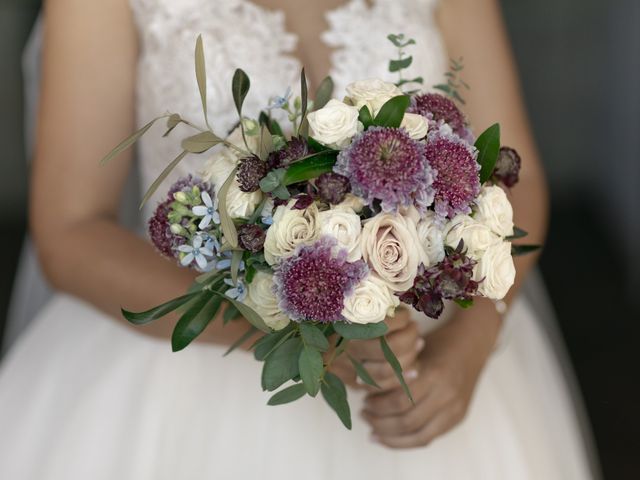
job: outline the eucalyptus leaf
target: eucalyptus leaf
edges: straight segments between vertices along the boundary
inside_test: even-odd
[[[207,126],[209,125],[208,118],[207,100],[206,69],[202,36],[198,34],[195,50],[195,70],[197,82],[201,99],[202,107]]]
[[[130,147],[138,140],[152,127],[155,122],[161,118],[165,118],[162,116],[154,119],[145,125],[125,139],[109,152],[105,157],[100,160],[101,166],[106,164],[121,153],[126,150]]]
[[[357,360],[350,355],[348,357],[354,367],[357,375],[365,384],[378,388],[381,388],[370,375],[362,363]]]
[[[335,332],[345,338],[351,340],[365,340],[377,338],[383,336],[388,330],[387,325],[383,322],[364,324],[360,324],[341,322],[335,322],[333,325]]]
[[[221,187],[218,193],[219,206],[218,210],[220,217],[220,226],[223,234],[227,242],[231,247],[236,248],[238,247],[238,239],[237,230],[232,218],[229,216],[227,205],[227,196],[229,189],[235,178],[237,170],[237,166],[230,174]]]
[[[320,389],[320,380],[324,371],[323,358],[319,351],[311,346],[305,345],[300,353],[298,361],[299,373],[307,392],[310,396],[315,397]]]
[[[242,118],[242,107],[245,98],[250,88],[250,82],[249,78],[245,72],[241,69],[236,69],[233,76],[232,83],[232,94],[235,105],[239,116]]]
[[[321,391],[325,400],[336,413],[346,428],[350,430],[352,426],[350,408],[347,399],[346,389],[344,383],[335,375],[327,371],[324,376],[324,380],[321,385]]]
[[[500,127],[497,122],[485,130],[477,139],[474,146],[478,149],[478,156],[477,160],[481,167],[480,174],[480,182],[484,183],[491,177],[498,157],[500,145]]]
[[[454,302],[459,306],[464,309],[465,309],[469,308],[473,306],[474,301],[471,297],[471,299],[455,299]]]
[[[260,140],[260,144],[259,148],[258,155],[261,160],[266,161],[269,155],[273,150],[273,142],[271,133],[266,126],[261,126]]]
[[[243,344],[259,331],[255,327],[251,326],[248,330],[231,345],[225,352],[222,356],[227,356],[236,349]]]
[[[402,387],[405,393],[410,400],[412,404],[415,404],[412,395],[408,386],[405,381],[403,374],[402,367],[400,363],[395,355],[389,346],[384,336],[380,337],[380,344],[385,358],[392,368]]]
[[[182,148],[190,153],[194,153],[199,154],[207,151],[213,147],[223,142],[224,140],[220,138],[210,131],[205,131],[184,139],[181,143]]]
[[[404,79],[400,80],[395,84],[399,87],[406,84],[410,83],[414,83],[423,84],[424,80],[423,77],[416,77],[412,79]]]
[[[273,352],[274,348],[278,346],[278,344],[283,342],[293,334],[291,327],[287,327],[287,328],[269,333],[257,340],[251,348],[254,350],[254,358],[259,361],[263,361]]]
[[[305,344],[317,349],[321,351],[326,351],[329,347],[329,343],[324,333],[316,326],[309,323],[301,322],[299,326],[300,333]]]
[[[165,168],[148,189],[143,198],[140,205],[140,209],[142,208],[155,192],[160,185],[167,177],[171,172],[189,152],[183,151]]]
[[[234,285],[237,285],[238,272],[242,261],[243,253],[245,253],[241,250],[236,250],[232,252],[232,256],[230,268],[231,278]]]
[[[409,106],[410,102],[410,97],[407,95],[399,95],[388,100],[381,108],[374,119],[374,124],[378,126],[397,128],[400,126],[405,112]]]
[[[173,130],[176,126],[182,122],[181,116],[178,114],[173,114],[171,115],[170,115],[167,121],[167,129],[165,133],[164,132],[163,137],[167,137]]]
[[[364,105],[359,111],[359,119],[360,121],[363,125],[365,130],[369,128],[374,122],[374,120],[369,109],[367,105]]]
[[[290,192],[288,190],[285,186],[281,185],[278,185],[272,192],[273,195],[277,198],[281,200],[288,200],[291,196]]]
[[[252,325],[259,330],[268,334],[271,330],[265,323],[261,316],[250,307],[244,303],[231,298],[227,296],[224,293],[214,290],[209,291],[214,295],[226,300],[234,305],[245,319]]]
[[[521,245],[511,245],[511,252],[512,256],[519,256],[534,252],[540,249],[542,245],[519,244]]]
[[[297,400],[302,397],[306,394],[306,390],[304,385],[300,383],[290,386],[278,392],[271,397],[268,401],[267,405],[274,406],[289,403]]]
[[[390,60],[388,69],[390,73],[396,72],[407,68],[411,65],[413,58],[411,56],[396,60]]]
[[[203,292],[194,302],[194,303],[180,318],[175,327],[172,336],[172,349],[174,352],[182,350],[192,342],[195,338],[201,334],[209,323],[213,320],[222,303],[222,299],[211,295],[207,292]]]
[[[175,310],[189,301],[196,296],[198,292],[187,294],[171,300],[153,308],[142,312],[133,312],[123,309],[121,311],[124,318],[131,323],[137,325],[142,325],[162,317]]]
[[[301,84],[301,107],[300,126],[298,130],[299,134],[301,128],[304,123],[307,111],[308,103],[308,88],[304,69],[302,67],[300,80]]]
[[[331,98],[333,93],[334,87],[334,83],[331,77],[327,76],[322,80],[315,93],[315,100],[313,106],[314,110],[318,110],[325,106]]]
[[[294,337],[286,340],[267,357],[264,364],[262,372],[262,386],[264,390],[273,391],[289,380],[293,378],[299,374],[298,360],[302,347],[302,343],[299,337]]]
[[[511,235],[506,237],[505,239],[508,240],[513,240],[523,238],[527,236],[528,232],[514,225],[513,229],[514,233]]]
[[[223,315],[223,323],[226,324],[235,319],[241,317],[241,315],[239,311],[233,304],[229,303],[225,309]]]

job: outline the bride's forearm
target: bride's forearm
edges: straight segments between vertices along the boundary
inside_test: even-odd
[[[48,231],[45,235],[35,232],[36,241],[45,273],[55,288],[72,294],[92,304],[118,321],[130,325],[123,318],[120,311],[121,306],[133,311],[145,310],[184,293],[197,275],[192,270],[178,267],[175,263],[160,256],[147,241],[122,228],[110,218],[97,218],[79,223],[57,232]],[[225,344],[231,344],[247,330],[246,323],[233,322],[223,327],[219,320],[210,324],[199,340]],[[169,338],[177,318],[174,314],[143,326],[131,328],[155,337]]]

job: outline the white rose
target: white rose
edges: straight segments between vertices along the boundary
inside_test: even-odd
[[[323,108],[312,112],[307,115],[309,127],[309,135],[319,142],[327,146],[338,149],[346,147],[354,136],[364,128],[358,119],[359,112],[357,108],[346,104],[332,98]]]
[[[362,198],[348,192],[342,202],[332,207],[335,208],[345,208],[352,209],[354,212],[359,213],[361,212],[366,204]]]
[[[352,210],[344,207],[340,207],[318,213],[317,220],[319,235],[328,235],[336,239],[338,248],[344,249],[348,252],[347,261],[354,262],[361,259],[360,235],[362,230],[360,217]]]
[[[380,213],[364,223],[361,238],[362,256],[370,267],[387,285],[392,291],[404,291],[412,286],[419,264],[424,262],[425,258],[424,252],[420,245],[416,229],[416,224],[409,218],[398,214],[386,213]]]
[[[346,88],[347,94],[352,103],[360,110],[366,104],[372,115],[375,116],[383,105],[390,99],[396,96],[403,95],[403,92],[395,84],[377,79],[367,79],[348,84]]]
[[[467,251],[468,255],[475,259],[480,258],[487,249],[501,241],[500,237],[493,233],[489,227],[482,223],[467,215],[457,215],[445,226],[445,244],[450,247],[456,248],[462,239],[464,243],[464,247]]]
[[[344,300],[344,308],[341,314],[350,322],[360,324],[378,323],[382,321],[388,316],[393,316],[395,309],[399,304],[399,300],[397,296],[393,294],[384,282],[374,275],[369,275],[357,285],[353,293]]]
[[[206,162],[202,176],[204,180],[213,184],[217,196],[222,186],[237,165],[238,159],[228,148],[223,148],[217,152]],[[262,193],[260,190],[250,193],[241,192],[237,179],[234,179],[227,192],[227,209],[228,213],[231,218],[245,218],[251,215],[262,199]]]
[[[317,227],[317,222],[318,210],[316,205],[312,204],[307,208],[303,210],[293,209],[296,200],[292,199],[287,205],[278,206],[273,216],[273,223],[267,230],[264,246],[264,250],[265,260],[271,265],[275,264],[282,258],[290,256],[299,245],[308,244],[316,240],[318,236]]]
[[[249,285],[246,297],[244,303],[255,310],[269,327],[275,330],[279,330],[285,327],[289,324],[290,320],[279,308],[277,299],[274,292],[274,284],[272,275],[262,271],[258,271]]]
[[[476,201],[476,205],[474,218],[478,221],[489,227],[494,232],[502,237],[513,235],[513,209],[503,189],[497,186],[488,186],[483,187]]]
[[[427,135],[428,129],[428,123],[425,117],[421,115],[410,113],[405,113],[402,120],[400,127],[405,129],[411,138],[417,140],[423,139]]]
[[[424,217],[419,222],[416,227],[421,246],[424,248],[428,261],[425,266],[429,267],[443,260],[445,255],[444,246],[444,235],[443,228],[437,220],[438,218],[434,212],[428,211]]]
[[[515,267],[511,253],[511,243],[503,241],[488,248],[479,261],[474,270],[474,280],[480,281],[478,291],[480,295],[496,300],[500,300],[507,294],[515,279],[516,272]]]

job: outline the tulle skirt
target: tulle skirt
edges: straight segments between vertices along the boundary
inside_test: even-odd
[[[358,391],[349,392],[353,415],[353,430],[347,432],[323,400],[306,398],[296,403],[275,407],[266,406],[267,395],[260,390],[260,366],[248,352],[236,352],[222,359],[223,347],[196,344],[179,353],[171,353],[169,342],[149,338],[111,319],[78,300],[64,295],[55,295],[10,352],[0,369],[0,478],[8,480],[65,480],[262,479],[457,479],[591,479],[588,459],[567,387],[550,343],[524,299],[516,301],[509,315],[507,334],[489,361],[481,377],[467,417],[458,427],[426,447],[408,450],[391,450],[370,441],[367,425],[359,418],[362,396]]]

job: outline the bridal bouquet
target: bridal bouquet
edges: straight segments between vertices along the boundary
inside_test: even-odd
[[[501,300],[514,282],[515,272],[512,256],[535,248],[527,245],[514,246],[510,241],[526,234],[513,226],[512,207],[500,183],[511,188],[517,181],[521,158],[512,148],[501,147],[497,123],[475,139],[456,103],[463,102],[459,90],[466,86],[459,76],[461,65],[454,61],[446,83],[434,87],[442,93],[426,93],[409,89],[422,83],[422,78],[402,79],[402,73],[413,61],[404,49],[415,42],[400,35],[389,35],[400,54],[388,67],[401,76],[396,84],[374,79],[356,81],[347,86],[343,100],[332,98],[333,84],[327,76],[311,101],[303,69],[299,96],[292,100],[291,92],[272,98],[256,120],[243,115],[242,107],[251,83],[242,69],[235,70],[231,89],[240,123],[228,136],[213,132],[208,123],[206,81],[202,39],[196,43],[196,71],[206,126],[202,128],[174,113],[156,118],[115,148],[104,160],[108,160],[130,146],[162,117],[167,121],[167,135],[181,122],[198,132],[181,141],[183,152],[168,165],[144,197],[146,202],[172,170],[189,153],[203,156],[202,169],[173,184],[149,221],[150,238],[161,254],[201,273],[188,293],[142,313],[122,312],[134,325],[150,322],[178,309],[181,314],[171,338],[174,352],[182,349],[198,336],[225,306],[221,322],[246,319],[248,330],[228,351],[261,333],[252,347],[256,359],[262,362],[262,389],[276,392],[267,403],[277,405],[320,392],[348,429],[352,425],[345,386],[330,370],[333,359],[346,352],[348,341],[379,339],[381,349],[410,398],[400,364],[385,340],[386,320],[404,303],[436,319],[448,299],[467,309],[476,295]],[[362,382],[376,386],[365,368],[356,358],[349,358]],[[278,118],[291,123],[285,129]]]

